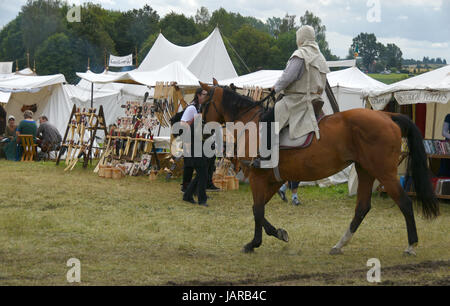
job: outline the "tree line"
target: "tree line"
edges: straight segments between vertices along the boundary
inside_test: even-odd
[[[264,22],[255,18],[228,11],[222,8],[211,12],[205,7],[199,8],[194,17],[172,12],[162,17],[147,4],[143,8],[129,10],[124,12],[104,9],[99,4],[85,3],[81,6],[81,22],[69,22],[65,16],[74,7],[60,0],[28,0],[15,19],[8,23],[0,32],[0,61],[17,61],[19,68],[24,68],[30,58],[30,67],[35,60],[37,73],[41,75],[63,73],[69,83],[77,82],[76,72],[85,71],[89,62],[90,69],[95,72],[102,72],[105,66],[105,55],[113,54],[119,56],[138,53],[139,62],[144,59],[160,32],[170,41],[177,45],[186,46],[196,43],[207,37],[217,25],[220,29],[225,45],[238,74],[244,74],[262,69],[283,69],[288,58],[296,48],[296,31],[302,25],[308,24],[315,28],[317,40],[321,50],[327,60],[339,60],[337,56],[333,55],[326,39],[326,29],[319,17],[308,11],[302,16],[286,14],[283,18],[275,17],[269,18]],[[377,42],[374,34],[362,33],[352,41],[350,57],[357,46],[363,59],[363,64],[369,71],[387,67],[401,67],[401,50],[393,44],[383,45]]]

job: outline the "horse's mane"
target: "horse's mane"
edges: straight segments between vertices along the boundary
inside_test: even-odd
[[[223,88],[222,104],[225,112],[232,116],[233,119],[238,115],[240,111],[250,109],[250,108],[262,105],[262,103],[258,101],[254,101],[250,98],[246,96],[241,95],[231,89]]]

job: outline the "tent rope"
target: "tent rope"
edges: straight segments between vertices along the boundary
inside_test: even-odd
[[[236,51],[229,40],[225,35],[221,35],[224,37],[222,38],[225,38],[232,50],[235,54],[245,67],[249,73],[251,73],[250,69],[248,67],[245,62]]]

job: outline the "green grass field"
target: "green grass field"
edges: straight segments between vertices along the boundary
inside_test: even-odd
[[[392,74],[388,75],[380,74],[369,74],[369,76],[381,82],[389,85],[390,84],[401,81],[408,78],[408,74]]]
[[[276,197],[266,206],[266,217],[275,226],[289,231],[290,243],[285,243],[264,234],[262,246],[252,254],[241,253],[241,248],[253,238],[254,228],[249,185],[242,185],[239,191],[211,193],[208,208],[182,202],[178,179],[168,182],[162,179],[150,182],[147,177],[127,177],[121,180],[102,179],[92,173],[92,169],[85,170],[78,167],[71,172],[63,172],[64,165],[57,167],[51,162],[20,163],[0,161],[2,189],[0,196],[0,285],[70,285],[65,278],[69,268],[65,265],[71,257],[81,261],[81,285],[370,285],[366,279],[368,258],[380,259],[382,285],[450,285],[450,205],[441,205],[441,216],[432,222],[424,220],[416,214],[419,242],[417,257],[407,257],[402,254],[407,245],[406,225],[400,211],[390,199],[374,195],[371,210],[351,242],[340,256],[329,256],[328,252],[348,227],[354,212],[355,198],[347,196],[347,186],[343,185],[322,189],[315,187],[301,187],[299,191],[303,205],[297,208],[285,203]]]

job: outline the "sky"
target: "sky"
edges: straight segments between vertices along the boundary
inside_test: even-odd
[[[124,11],[135,8],[141,8],[147,3],[162,17],[171,12],[182,13],[188,16],[194,16],[198,8],[202,6],[207,7],[210,13],[217,9],[222,7],[228,11],[254,17],[264,21],[272,17],[283,17],[287,14],[296,16],[297,23],[307,9],[321,18],[323,25],[327,27],[326,35],[332,53],[342,58],[346,57],[353,38],[362,32],[375,34],[379,41],[384,44],[393,43],[400,47],[403,53],[403,58],[421,59],[425,56],[432,58],[444,58],[450,61],[450,0],[262,0],[229,0],[225,1],[209,0],[156,0],[152,1],[138,0],[93,0],[89,2],[100,3],[104,8]],[[15,18],[26,0],[0,0],[0,28]],[[68,0],[68,2],[77,5],[88,1],[76,0]]]

